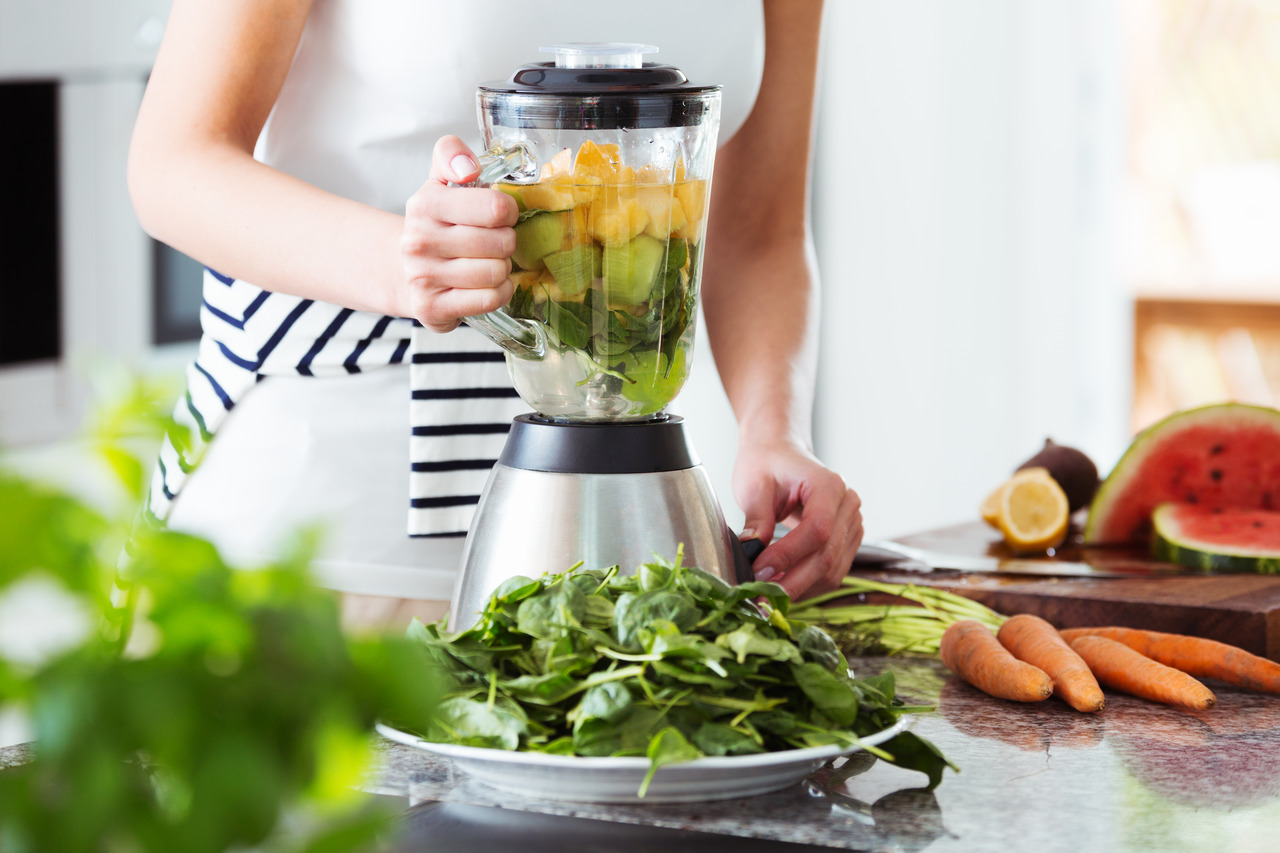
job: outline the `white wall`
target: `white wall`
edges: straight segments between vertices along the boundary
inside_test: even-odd
[[[868,534],[881,536],[974,519],[979,500],[1049,436],[1090,452],[1101,467],[1108,468],[1127,441],[1129,353],[1127,306],[1111,265],[1112,197],[1122,138],[1116,13],[1107,0],[969,0],[962,4],[931,0],[890,3],[829,2],[814,220],[826,300],[817,440],[820,452],[863,496]]]
[[[1049,437],[1085,450],[1107,471],[1127,443],[1131,345],[1128,301],[1112,268],[1112,210],[1123,136],[1117,12],[1107,0],[902,0],[829,0],[827,12],[814,212],[825,305],[816,437],[819,454],[862,495],[868,536],[881,537],[975,519],[979,500]],[[728,488],[735,445],[705,346],[680,404],[732,524],[738,518]]]

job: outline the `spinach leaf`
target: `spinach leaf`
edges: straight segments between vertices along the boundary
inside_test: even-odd
[[[934,744],[912,732],[907,731],[899,734],[882,745],[882,749],[892,757],[892,763],[896,766],[919,771],[925,773],[928,778],[927,790],[933,790],[941,781],[944,770],[948,767],[958,772],[959,768],[944,755]]]
[[[625,717],[632,707],[633,699],[629,690],[625,685],[616,680],[593,686],[585,691],[579,704],[567,714],[567,719],[574,724],[575,730],[587,722],[597,719],[606,723],[615,723]]]
[[[761,635],[758,631],[756,623],[745,623],[735,630],[721,635],[716,639],[716,643],[734,652],[739,663],[744,663],[750,655],[763,656],[775,661],[800,663],[802,659],[799,649],[790,640]]]
[[[844,673],[848,667],[845,657],[829,634],[815,626],[805,626],[794,639],[804,659],[816,663],[833,672]],[[888,696],[892,697],[892,686],[890,682]]]
[[[520,736],[526,732],[526,721],[522,714],[513,713],[509,707],[502,707],[483,701],[458,697],[453,697],[442,701],[435,711],[436,723],[448,735],[451,742],[463,745],[488,747],[513,751],[519,747]]]
[[[813,703],[815,707],[836,724],[844,728],[852,727],[858,711],[859,703],[857,694],[849,688],[848,681],[819,664],[806,662],[792,667],[796,682]]]
[[[699,727],[693,736],[694,745],[707,755],[721,756],[760,753],[765,751],[757,739],[746,733],[721,723],[706,722]]]
[[[580,624],[586,611],[586,597],[576,585],[561,583],[525,598],[517,609],[517,630],[534,637],[549,638],[558,637]]]
[[[662,620],[668,622],[683,631],[693,627],[701,615],[699,607],[687,597],[675,592],[660,589],[622,597],[615,607],[616,631],[619,642],[626,648],[640,648],[639,631]]]
[[[658,769],[664,765],[703,757],[703,753],[686,739],[679,729],[672,727],[666,727],[657,733],[650,743],[646,753],[650,761],[650,768],[641,784],[638,796],[643,797]]]

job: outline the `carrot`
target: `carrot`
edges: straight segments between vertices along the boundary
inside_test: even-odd
[[[1053,682],[1046,673],[1032,665],[1018,660],[1002,646],[991,629],[975,620],[959,620],[948,627],[941,637],[939,652],[941,659],[950,670],[966,682],[994,697],[1023,702],[1040,701],[1052,694]]]
[[[1071,628],[1062,632],[1065,638],[1089,635],[1104,636],[1122,643],[1155,660],[1196,677],[1211,678],[1237,686],[1268,693],[1280,694],[1280,663],[1250,653],[1235,646],[1199,637],[1119,627]]]
[[[1186,673],[1158,662],[1117,641],[1100,636],[1080,636],[1071,641],[1071,648],[1079,654],[1102,684],[1141,698],[1198,710],[1206,710],[1216,705],[1216,697],[1209,689]]]
[[[1044,671],[1052,680],[1054,692],[1076,710],[1084,712],[1097,712],[1104,708],[1105,696],[1096,679],[1086,663],[1065,641],[1054,626],[1042,618],[1029,614],[1018,614],[1008,619],[999,629],[997,635],[999,641],[1015,658],[1033,665]]]

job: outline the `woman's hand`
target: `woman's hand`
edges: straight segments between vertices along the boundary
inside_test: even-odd
[[[771,580],[782,585],[793,600],[836,589],[849,569],[864,535],[860,499],[838,474],[822,465],[807,449],[790,443],[782,442],[766,446],[745,446],[740,449],[734,473],[734,496],[745,514],[744,538],[758,538],[769,546],[757,557],[753,567],[758,580]],[[772,542],[775,524],[787,525],[789,533]]]
[[[457,327],[463,318],[488,312],[507,304],[513,292],[510,257],[515,248],[514,226],[518,219],[518,206],[512,197],[491,189],[449,186],[473,181],[480,171],[474,154],[458,137],[448,135],[436,142],[429,179],[407,202],[401,248],[403,271],[400,299],[402,316],[412,317],[436,332],[447,332]]]

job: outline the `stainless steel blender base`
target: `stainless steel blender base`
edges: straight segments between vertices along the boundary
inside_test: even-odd
[[[465,545],[450,617],[450,630],[461,630],[472,625],[494,589],[507,578],[518,575],[534,578],[549,572],[562,572],[581,560],[589,569],[618,565],[627,574],[656,554],[670,561],[682,543],[684,564],[694,565],[736,584],[732,534],[728,531],[705,470],[701,465],[680,471],[636,474],[574,474],[521,470],[498,464],[492,472]]]
[[[673,470],[596,473],[539,470],[507,464],[512,444],[520,441],[514,430],[503,459],[493,468],[482,495],[463,551],[461,571],[455,587],[449,623],[450,630],[462,630],[474,623],[493,590],[507,578],[518,575],[532,578],[564,571],[580,561],[589,569],[618,565],[628,574],[656,555],[672,560],[682,544],[684,564],[700,567],[732,584],[740,579],[743,561],[737,537],[728,530],[705,469],[689,455],[683,467]],[[581,430],[572,441],[574,451],[582,449]],[[625,441],[610,443],[623,453]],[[602,429],[621,430],[629,427],[613,426]],[[587,463],[587,469],[603,467]]]

